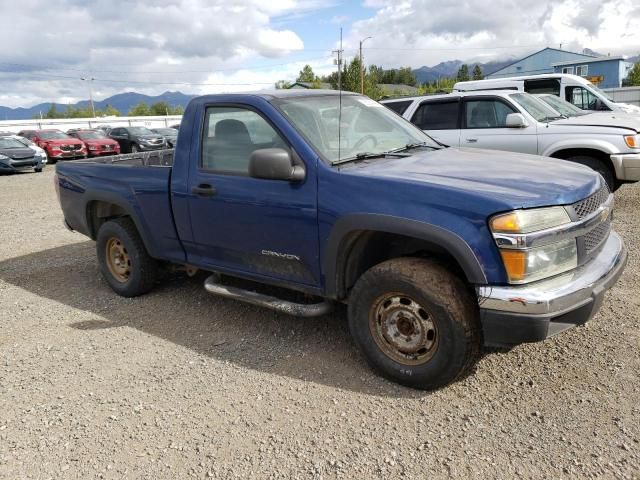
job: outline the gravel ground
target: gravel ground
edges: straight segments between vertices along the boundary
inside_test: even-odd
[[[473,376],[436,392],[420,392],[401,387],[372,375],[350,341],[344,312],[317,319],[299,320],[206,294],[199,279],[171,278],[145,297],[130,300],[116,296],[99,276],[93,243],[64,229],[53,186],[51,166],[42,173],[0,177],[0,477],[5,478],[283,478],[463,478],[640,478],[640,369],[638,321],[640,314],[640,186],[625,186],[618,192],[615,226],[627,243],[631,255],[626,272],[607,297],[599,314],[588,324],[540,344],[524,345],[506,353],[488,353],[479,363]]]

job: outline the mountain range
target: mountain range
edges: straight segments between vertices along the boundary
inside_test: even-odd
[[[109,105],[115,108],[124,115],[132,108],[140,102],[151,104],[163,101],[172,106],[186,106],[195,95],[167,91],[155,97],[134,92],[121,93],[99,101],[94,102],[96,109],[104,109]],[[413,70],[419,84],[436,81],[440,78],[455,77],[461,65],[465,63],[469,66],[470,74],[476,65],[480,66],[484,75],[488,75],[512,63],[516,59],[510,59],[501,61],[491,61],[486,63],[474,62],[464,62],[457,60],[442,62],[432,67],[424,66]],[[33,119],[48,111],[53,103],[43,103],[27,108],[12,108],[0,106],[0,120],[16,120]],[[87,99],[71,105],[76,108],[81,107],[85,108],[90,104]],[[628,62],[635,63],[640,61],[640,55],[627,58]],[[596,56],[603,56],[585,48],[584,53]],[[59,109],[64,109],[67,105],[57,104]]]
[[[176,92],[167,91],[157,96],[151,96],[133,92],[128,92],[115,95],[100,101],[94,101],[95,110],[101,110],[105,108],[109,105],[115,108],[124,115],[132,108],[139,103],[143,102],[150,105],[158,102],[163,101],[172,106],[181,106],[186,107],[187,103],[195,96]],[[50,108],[53,103],[43,103],[27,108],[12,108],[0,106],[0,120],[17,120],[32,119],[38,117],[42,112],[43,116]],[[83,100],[71,106],[85,108],[89,105],[89,100]],[[58,110],[64,110],[67,105],[60,104],[56,104]]]

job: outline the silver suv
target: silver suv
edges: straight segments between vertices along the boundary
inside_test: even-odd
[[[382,103],[413,123],[438,141],[446,145],[502,150],[541,155],[565,159],[586,165],[599,172],[607,182],[612,191],[627,182],[640,181],[640,118],[631,115],[604,113],[590,114],[567,118],[536,97],[524,92],[499,90],[495,91],[457,92],[450,94],[383,100]]]

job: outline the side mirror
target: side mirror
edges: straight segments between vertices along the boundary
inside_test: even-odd
[[[528,126],[528,125],[523,115],[519,113],[512,113],[507,115],[506,120],[506,127],[511,128],[524,128]]]
[[[256,178],[300,182],[304,180],[306,174],[303,166],[293,164],[291,154],[286,150],[279,148],[267,148],[256,150],[252,153],[249,159],[249,176]]]

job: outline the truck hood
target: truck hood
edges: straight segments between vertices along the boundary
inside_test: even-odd
[[[376,159],[345,165],[345,172],[380,178],[396,179],[400,182],[423,183],[442,189],[462,191],[471,198],[484,198],[512,208],[525,208],[554,205],[571,204],[583,199],[598,190],[604,184],[600,176],[588,167],[562,160],[533,155],[478,149],[454,148],[444,148],[436,151],[417,151],[409,157]]]
[[[640,116],[619,111],[614,112],[596,112],[584,115],[554,121],[550,123],[551,125],[584,126],[601,126],[631,129],[637,132],[640,131]]]

